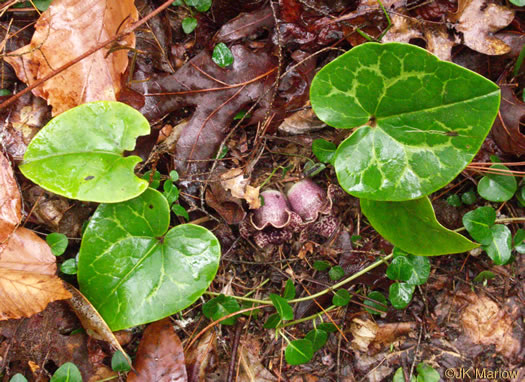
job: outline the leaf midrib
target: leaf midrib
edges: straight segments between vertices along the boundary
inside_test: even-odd
[[[394,114],[382,117],[375,116],[376,118],[377,127],[380,127],[379,122],[383,120],[387,120],[387,119],[396,117],[424,112],[429,112],[435,110],[441,109],[442,108],[446,108],[460,104],[464,104],[473,102],[480,99],[486,98],[490,96],[497,95],[500,89],[498,89],[489,93],[464,100],[454,102],[440,105],[433,107],[416,110]]]
[[[28,160],[24,159],[22,165],[27,164],[29,164],[48,159],[52,158],[68,156],[73,155],[91,155],[100,154],[112,156],[121,158],[125,158],[122,155],[123,151],[119,154],[112,152],[92,150],[90,151],[71,152],[55,154],[28,159]]]

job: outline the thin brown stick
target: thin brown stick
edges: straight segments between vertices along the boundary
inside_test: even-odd
[[[90,56],[99,50],[131,33],[140,26],[146,23],[151,19],[167,8],[172,4],[173,0],[167,0],[158,8],[146,16],[130,26],[129,28],[109,39],[97,45],[83,54],[56,69],[27,87],[4,102],[0,104],[0,110],[12,104],[19,98],[42,84],[48,80],[84,59]]]

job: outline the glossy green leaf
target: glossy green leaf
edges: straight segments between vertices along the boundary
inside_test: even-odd
[[[18,373],[17,373],[8,381],[11,382],[28,382],[28,380],[22,374]]]
[[[181,25],[183,30],[185,34],[189,34],[193,32],[197,26],[197,19],[196,19],[192,17],[187,17],[183,19]]]
[[[158,189],[160,185],[161,180],[161,176],[160,172],[156,171],[151,176],[152,170],[148,170],[142,177],[142,179],[146,180],[149,184],[150,189],[151,188]]]
[[[481,271],[473,280],[473,282],[477,282],[480,283],[486,281],[484,280],[489,280],[495,277],[496,276],[493,272],[489,271]]]
[[[175,214],[176,215],[182,217],[187,221],[189,220],[189,215],[185,208],[180,205],[181,204],[176,204],[172,205],[171,209]]]
[[[501,224],[497,224],[491,227],[492,234],[490,244],[482,246],[487,253],[489,257],[493,260],[495,264],[500,265],[506,264],[510,260],[511,256],[512,240],[512,235],[509,229],[505,226]]]
[[[377,232],[394,245],[407,252],[421,256],[433,256],[466,252],[480,246],[461,235],[442,226],[436,219],[432,205],[427,197],[403,202],[395,202],[373,201],[361,198],[361,210]]]
[[[525,230],[521,229],[518,229],[514,237],[514,248],[518,253],[523,254],[525,253]]]
[[[416,368],[418,374],[417,381],[418,382],[439,382],[441,379],[439,373],[434,369],[430,366],[427,365],[423,363],[419,363]]]
[[[290,365],[298,365],[303,364],[309,362],[312,358],[314,353],[313,346],[312,342],[306,339],[290,341],[285,350],[285,358],[286,362]]]
[[[430,262],[427,257],[419,256],[414,256],[403,251],[398,248],[394,248],[393,251],[394,258],[391,263],[387,268],[387,276],[392,280],[404,281],[409,284],[416,285],[422,285],[427,281],[430,274]]]
[[[312,144],[312,152],[320,162],[327,163],[331,163],[335,155],[337,147],[335,144],[324,139],[315,139]]]
[[[294,317],[293,310],[286,299],[276,294],[270,294],[269,297],[277,311],[277,312],[282,320],[292,320]]]
[[[68,239],[66,235],[59,233],[54,232],[46,236],[46,241],[50,248],[52,252],[55,256],[59,256],[63,254],[65,251],[68,245]]]
[[[328,270],[331,266],[327,261],[321,260],[316,260],[313,265],[313,268],[319,271],[324,271]]]
[[[333,266],[329,271],[329,276],[331,280],[336,281],[340,279],[344,276],[344,271],[342,267],[337,265],[338,266]]]
[[[377,291],[373,291],[368,294],[368,299],[364,300],[364,305],[374,308],[372,309],[365,308],[366,311],[372,314],[380,315],[380,312],[387,312],[388,310],[387,306],[387,301],[383,294]]]
[[[170,217],[168,203],[161,193],[153,189],[149,189],[140,196],[129,201],[117,204],[103,204],[98,207],[83,236],[79,257],[78,272],[78,279],[81,290],[102,316],[112,330],[119,330],[158,320],[182,310],[197,300],[205,291],[215,276],[218,268],[220,255],[220,244],[216,237],[204,227],[188,224],[176,226],[168,231]]]
[[[64,261],[60,266],[60,271],[65,274],[72,275],[74,275],[78,273],[78,266],[77,261],[75,258],[71,258]]]
[[[170,178],[173,182],[175,182],[179,180],[179,175],[177,171],[175,170],[171,170],[169,174]]]
[[[454,179],[474,157],[488,133],[497,114],[500,100],[500,92],[498,86],[480,75],[452,63],[441,61],[423,49],[409,44],[393,43],[384,44],[366,43],[353,48],[321,69],[312,81],[310,96],[313,109],[319,118],[329,125],[338,128],[359,128],[337,148],[334,164],[339,182],[344,189],[353,196],[377,200],[399,201],[418,198],[438,190]]]
[[[481,197],[487,200],[495,202],[503,202],[511,199],[517,190],[517,182],[514,176],[510,175],[502,175],[490,173],[484,176],[478,183],[477,190]],[[490,167],[490,169],[497,169],[510,171],[508,167],[498,164],[497,164]]]
[[[266,329],[273,329],[277,327],[281,321],[281,316],[277,313],[270,315],[266,321],[263,326]]]
[[[207,12],[210,8],[212,4],[212,0],[185,0],[185,3],[189,6],[190,6],[194,7],[197,11],[202,12]]]
[[[305,339],[311,341],[313,348],[313,352],[315,353],[316,352],[324,346],[327,341],[328,337],[328,333],[326,331],[319,329],[314,329],[310,331],[309,331],[305,337]]]
[[[205,303],[202,307],[203,314],[208,318],[214,321],[218,320],[232,313],[238,312],[241,308],[238,302],[232,297],[221,294],[218,296]],[[220,323],[224,325],[234,325],[238,317],[234,316],[221,321]]]
[[[65,112],[54,118],[36,134],[28,146],[20,169],[25,176],[46,190],[73,199],[106,203],[113,203],[128,200],[139,195],[148,188],[148,183],[134,175],[134,167],[142,159],[137,156],[123,156],[124,151],[134,150],[136,138],[150,133],[149,123],[137,110],[121,102],[100,101],[80,105]]]
[[[462,219],[463,224],[471,236],[480,243],[486,245],[490,244],[492,240],[492,232],[491,227],[494,225],[496,217],[496,212],[493,207],[485,206],[476,209],[465,214]]]
[[[337,326],[330,322],[325,322],[318,325],[317,324],[317,329],[319,329],[329,333],[337,332],[338,331]]]
[[[171,205],[176,201],[178,200],[179,196],[179,189],[174,185],[172,180],[166,180],[163,185],[163,190],[164,190],[163,194],[167,200],[169,205]]]
[[[397,309],[404,309],[410,302],[412,298],[415,288],[415,286],[410,284],[396,282],[391,285],[389,289],[389,299],[392,305]]]
[[[118,350],[112,355],[111,366],[112,370],[118,372],[125,372],[131,370],[131,366],[128,360],[124,354],[119,350]]]
[[[336,306],[345,306],[350,302],[351,298],[351,296],[349,292],[345,289],[340,289],[336,291],[335,290],[332,300],[332,304]]]
[[[212,60],[220,67],[224,68],[233,64],[234,57],[231,51],[227,46],[227,45],[223,43],[218,43],[215,47],[212,54]]]
[[[52,377],[51,376],[50,382],[82,382],[82,377],[80,372],[76,365],[70,362],[67,362],[60,366],[56,371]]]
[[[522,186],[517,193],[516,196],[518,200],[518,201],[522,207],[525,207],[525,186]]]
[[[468,205],[472,205],[473,204],[477,201],[477,197],[475,192],[471,190],[466,192],[461,195],[461,200],[464,204]]]
[[[286,283],[285,288],[283,294],[283,298],[287,299],[285,300],[290,300],[295,298],[296,294],[296,290],[293,281],[290,279],[288,279]]]
[[[403,368],[401,367],[399,367],[396,371],[393,377],[393,382],[406,382],[405,380]]]
[[[412,275],[413,268],[411,263],[406,256],[401,256],[394,258],[387,268],[386,273],[387,277],[392,280],[406,281],[409,280]]]

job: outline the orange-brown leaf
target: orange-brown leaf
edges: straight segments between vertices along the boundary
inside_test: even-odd
[[[10,164],[3,154],[0,151],[0,246],[4,243],[13,232],[20,220],[21,216],[21,199],[17,184]]]
[[[9,269],[0,267],[0,294],[2,297],[0,300],[0,320],[28,317],[41,311],[51,302],[57,300],[70,298],[71,296],[63,287],[62,281],[58,277],[30,272]]]
[[[98,44],[111,38],[138,19],[138,13],[133,0],[55,0],[41,16],[36,24],[34,35],[30,44],[17,50],[5,58],[14,68],[19,78],[27,84],[31,84],[91,49]],[[128,64],[127,49],[117,49],[108,54],[109,47],[100,50],[47,81],[32,91],[35,95],[45,98],[53,108],[53,116],[82,103],[97,100],[116,100],[116,95],[120,89],[121,76]],[[134,48],[135,43],[135,34],[131,34],[119,42],[121,46]]]
[[[20,226],[0,248],[0,320],[28,317],[43,310],[49,302],[70,298],[72,294],[65,290],[61,280],[55,275],[56,269],[55,257],[53,256],[47,243],[31,231]]]
[[[150,324],[145,330],[137,351],[137,356],[133,365],[138,373],[130,372],[127,379],[128,382],[188,382],[185,364],[184,354],[181,342],[173,328],[170,319],[167,318]]]

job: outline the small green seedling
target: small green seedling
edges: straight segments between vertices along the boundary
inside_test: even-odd
[[[65,234],[57,233],[56,232],[48,235],[47,234],[46,241],[47,243],[50,247],[52,252],[55,256],[59,256],[63,254],[65,251],[68,245],[68,239]]]

